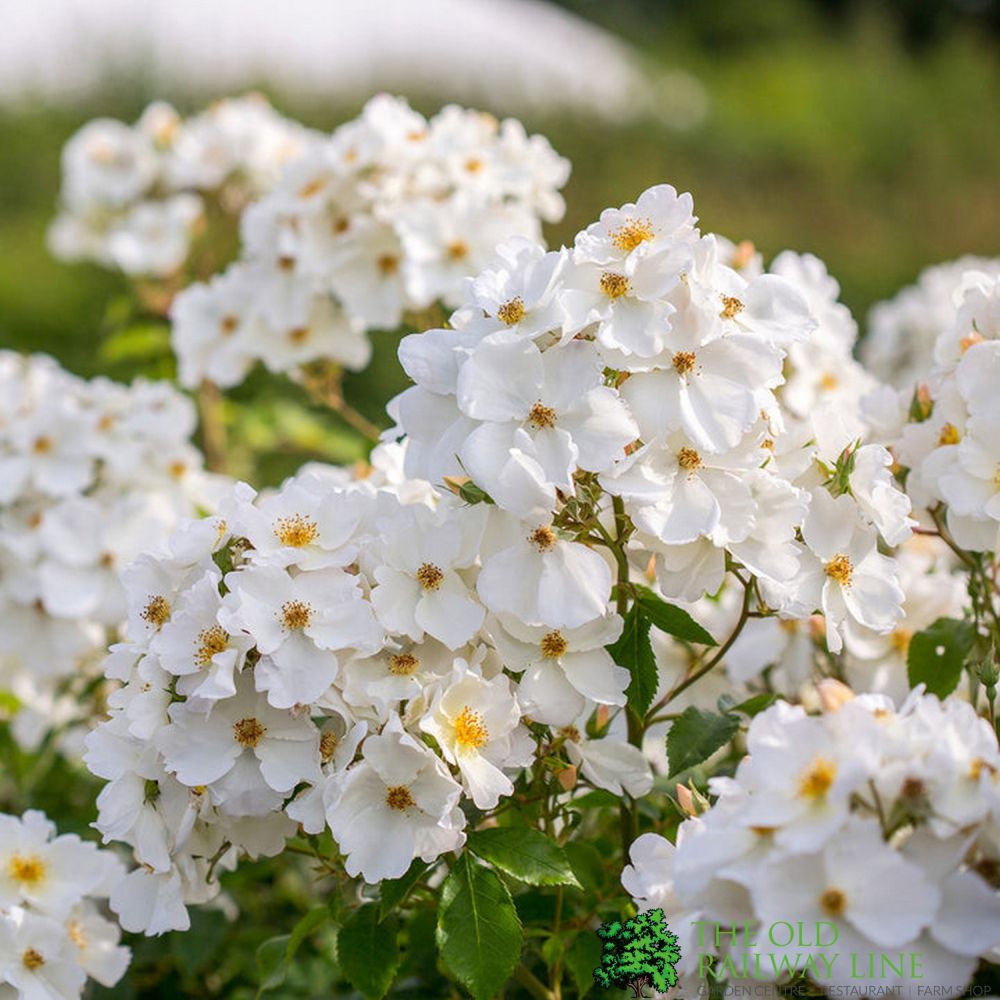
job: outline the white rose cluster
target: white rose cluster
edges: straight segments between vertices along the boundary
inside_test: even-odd
[[[896,392],[885,389],[871,396],[869,407],[875,419],[882,421],[899,465],[905,470],[905,486],[915,508],[947,530],[961,549],[979,553],[1000,551],[1000,404],[996,390],[1000,382],[1000,273],[967,269],[954,290],[950,315],[940,328],[934,346],[934,362],[918,384]],[[947,508],[946,522],[941,516],[942,505]]]
[[[219,101],[204,111],[185,119],[169,105],[159,101],[149,106],[134,125],[106,118],[90,121],[70,139],[63,151],[60,211],[49,232],[49,245],[58,257],[68,260],[90,260],[135,277],[163,279],[171,277],[186,263],[191,244],[206,223],[206,199],[212,197],[213,209],[236,216],[245,204],[273,185],[283,163],[298,154],[307,144],[310,133],[304,127],[279,115],[259,94]]]
[[[867,334],[862,342],[860,354],[864,365],[875,377],[898,388],[911,388],[915,381],[925,376],[934,363],[934,345],[939,336],[954,320],[955,309],[954,294],[961,291],[964,274],[969,271],[978,271],[994,276],[1000,273],[1000,259],[966,256],[956,260],[934,265],[923,270],[914,284],[906,287],[891,299],[877,304],[869,312]]]
[[[690,197],[661,184],[619,209],[609,209],[568,248],[547,252],[523,240],[503,244],[497,263],[467,283],[466,300],[447,327],[404,339],[399,357],[415,384],[390,403],[390,411],[407,440],[406,473],[436,483],[469,479],[520,526],[520,536],[503,557],[506,574],[489,567],[479,582],[501,609],[540,626],[580,625],[604,605],[607,577],[592,546],[616,540],[669,598],[690,602],[718,591],[733,568],[752,611],[798,620],[822,611],[832,652],[854,628],[890,633],[902,614],[896,566],[878,547],[898,545],[911,535],[910,503],[893,481],[888,450],[859,440],[866,431],[859,400],[871,384],[849,354],[855,331],[831,278],[817,259],[784,253],[765,274],[750,253],[697,230]],[[547,563],[557,559],[566,571],[558,583]]]
[[[128,387],[101,378],[85,381],[63,370],[51,358],[0,351],[0,689],[14,700],[13,736],[25,747],[35,747],[53,726],[79,720],[86,687],[100,676],[99,665],[109,637],[125,618],[125,598],[118,574],[156,537],[209,502],[218,482],[203,471],[200,453],[188,440],[196,423],[191,403],[168,384],[138,380]]]
[[[709,780],[715,804],[681,823],[675,845],[657,834],[645,834],[635,842],[621,882],[641,909],[660,907],[682,944],[678,973],[694,991],[707,974],[731,983],[786,980],[797,971],[825,988],[915,997],[930,987],[963,990],[981,957],[995,962],[1000,955],[1000,756],[992,727],[968,704],[953,698],[943,702],[916,689],[897,711],[889,699],[875,695],[852,696],[845,686],[827,680],[822,686],[826,710],[815,716],[781,701],[752,720],[747,736],[747,754],[732,776]],[[786,928],[800,928],[789,940]]]
[[[110,899],[125,929],[155,934],[189,925],[186,904],[204,902],[219,891],[213,872],[235,865],[238,855],[275,856],[299,826],[310,836],[330,829],[348,874],[373,882],[402,876],[416,856],[428,862],[463,845],[468,815],[482,815],[514,792],[513,779],[546,755],[565,753],[564,769],[579,773],[580,785],[640,796],[651,789],[652,775],[642,753],[609,730],[609,712],[624,704],[628,675],[603,647],[621,633],[622,620],[607,607],[611,576],[604,558],[583,546],[560,541],[543,525],[525,545],[521,523],[487,504],[468,505],[447,491],[439,497],[425,484],[392,484],[386,472],[352,483],[339,471],[314,466],[261,497],[241,483],[216,516],[179,527],[164,557],[143,556],[123,575],[130,604],[128,638],[108,659],[107,676],[124,683],[109,699],[110,718],[88,736],[85,759],[90,770],[108,782],[98,798],[98,828],[107,840],[127,841],[139,864]],[[532,591],[547,605],[544,613],[510,611],[504,593]],[[582,607],[559,593],[582,583],[590,596]],[[394,461],[383,454],[377,458],[390,471]],[[597,708],[604,719],[588,726]]]
[[[258,359],[271,371],[286,372],[318,359],[356,370],[370,359],[369,331],[396,328],[406,313],[425,309],[440,301],[453,308],[461,300],[464,277],[483,268],[498,241],[515,234],[539,241],[542,221],[556,221],[565,209],[559,191],[568,178],[569,166],[541,135],[528,136],[520,123],[449,105],[428,121],[400,99],[382,95],[370,100],[359,117],[326,136],[313,138],[299,156],[287,164],[277,183],[242,215],[242,258],[208,283],[193,285],[176,298],[173,308],[173,342],[183,384],[193,387],[205,378],[225,388],[239,384]]]
[[[69,834],[56,836],[56,828],[41,811],[30,810],[20,817],[0,813],[0,994],[21,1000],[74,1000],[82,995],[88,978],[108,988],[118,983],[131,961],[129,948],[119,945],[120,931],[116,924],[102,916],[98,901],[106,898],[125,873],[121,863],[112,854]]]

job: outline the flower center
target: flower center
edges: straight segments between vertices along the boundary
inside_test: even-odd
[[[642,243],[654,239],[655,231],[651,219],[630,219],[617,229],[610,233],[610,237],[614,245],[620,250],[627,253],[632,251]]]
[[[568,726],[560,729],[560,735],[565,739],[571,742],[580,742],[581,738],[581,735],[577,727],[573,726]]]
[[[419,658],[410,653],[400,653],[391,655],[389,659],[389,672],[396,676],[409,676],[415,673],[420,665]]]
[[[418,582],[425,591],[436,591],[440,586],[444,578],[444,572],[437,566],[430,563],[423,563],[418,569],[416,573],[416,578]]]
[[[294,344],[300,345],[306,342],[310,335],[310,331],[308,327],[302,326],[290,329],[287,333],[288,339]]]
[[[16,853],[11,856],[8,865],[8,873],[11,879],[23,886],[36,887],[44,881],[46,873],[45,863],[39,855],[23,855]]]
[[[842,586],[849,586],[851,582],[853,574],[853,566],[851,561],[847,555],[843,554],[838,554],[831,559],[824,567],[826,575],[830,578],[834,580]]]
[[[328,730],[322,733],[320,740],[320,756],[323,763],[329,763],[332,758],[339,743],[339,739],[334,732]]]
[[[951,422],[946,422],[941,428],[938,439],[938,446],[956,445],[960,442],[961,436],[957,428]]]
[[[284,626],[291,630],[298,630],[305,629],[310,623],[313,611],[312,606],[302,601],[294,600],[283,603],[281,611],[281,620]]]
[[[79,922],[74,920],[70,920],[67,925],[67,934],[71,941],[80,949],[85,949],[88,943],[87,938]]]
[[[454,240],[448,244],[446,250],[448,258],[454,261],[459,261],[465,259],[469,254],[470,249],[467,243],[462,240]]]
[[[168,621],[170,617],[171,611],[169,603],[165,597],[161,595],[152,595],[149,599],[141,614],[141,618],[151,625],[158,629]]]
[[[556,537],[550,526],[544,525],[535,529],[528,537],[528,541],[537,548],[540,552],[544,552],[552,548],[556,542]]]
[[[839,917],[845,912],[847,900],[846,896],[841,890],[834,888],[828,888],[822,895],[820,899],[820,907],[827,914],[833,917]]]
[[[732,319],[738,314],[743,311],[745,307],[743,302],[738,298],[722,294],[721,299],[723,307],[720,313],[720,317],[727,320]]]
[[[204,667],[211,663],[214,656],[228,649],[229,635],[222,627],[216,624],[201,631],[198,636],[198,647],[195,656],[195,664],[199,667]]]
[[[267,732],[267,728],[256,718],[248,717],[239,720],[233,724],[234,739],[244,748],[255,748]]]
[[[416,805],[408,786],[393,786],[387,788],[385,802],[392,809],[398,811],[403,811]]]
[[[220,331],[223,336],[229,336],[233,334],[238,327],[239,323],[238,317],[232,314],[227,314],[222,317],[219,323],[219,327]]]
[[[889,641],[892,648],[899,654],[906,655],[908,651],[912,636],[912,632],[904,628],[895,628],[889,637]]]
[[[327,181],[325,177],[320,176],[312,179],[300,188],[298,193],[298,197],[304,199],[308,199],[322,191],[326,187]]]
[[[468,706],[465,706],[454,724],[456,742],[461,750],[478,750],[488,742],[489,735],[481,715]]]
[[[528,415],[528,422],[537,429],[543,429],[555,427],[557,417],[556,409],[543,405],[539,400],[532,407]]]
[[[819,756],[815,758],[811,765],[802,774],[799,781],[799,793],[800,797],[817,800],[824,798],[835,780],[837,769],[835,762],[827,758]]]
[[[473,174],[480,172],[483,167],[483,163],[481,159],[477,158],[469,158],[464,165],[467,172]]]
[[[30,971],[34,971],[45,965],[45,959],[36,949],[28,947],[22,954],[22,963],[24,967]]]
[[[962,338],[959,344],[960,353],[963,354],[977,344],[983,342],[984,338],[978,331],[974,330]]]
[[[978,781],[984,771],[994,777],[998,774],[996,767],[981,757],[976,757],[970,762],[969,776],[974,781]]]
[[[821,376],[819,383],[820,389],[826,392],[831,392],[839,386],[839,380],[834,374],[827,372]]]
[[[296,513],[290,516],[277,518],[273,524],[273,531],[278,540],[285,546],[300,548],[316,540],[320,530],[314,520]]]
[[[612,272],[604,272],[601,276],[599,284],[602,292],[610,299],[615,300],[626,295],[629,290],[629,280],[623,275]]]
[[[702,463],[701,456],[696,450],[689,447],[682,447],[678,453],[677,458],[680,467],[688,471],[693,471],[701,467]]]
[[[564,636],[557,630],[548,633],[542,637],[540,644],[540,648],[542,656],[547,659],[557,659],[564,655],[568,648],[568,643]]]
[[[513,326],[520,322],[524,317],[526,312],[522,298],[518,296],[502,304],[497,311],[496,318],[502,322],[505,326]]]
[[[672,364],[678,374],[685,375],[689,373],[694,369],[696,361],[696,355],[692,352],[686,351],[682,351],[674,354],[672,358]]]
[[[376,263],[379,271],[382,276],[387,277],[394,275],[399,269],[399,258],[395,255],[389,254],[385,254],[378,257]]]
[[[994,472],[993,481],[994,485],[1000,487],[1000,464],[998,464]]]
[[[36,438],[33,444],[33,451],[37,454],[47,454],[54,448],[54,442],[51,437],[43,435]]]

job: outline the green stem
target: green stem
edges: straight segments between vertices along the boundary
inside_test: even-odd
[[[555,1000],[555,995],[522,963],[515,968],[513,978],[526,989],[529,994],[537,1000]]]

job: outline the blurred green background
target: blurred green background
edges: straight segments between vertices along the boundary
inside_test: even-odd
[[[549,231],[550,242],[567,241],[606,206],[630,200],[648,185],[666,180],[693,193],[703,228],[754,242],[768,257],[786,247],[815,252],[826,260],[859,320],[874,301],[891,295],[928,264],[968,253],[998,253],[1000,138],[996,108],[1000,87],[997,3],[930,0],[890,3],[838,0],[717,0],[711,3],[662,0],[565,0],[565,5],[626,38],[656,67],[686,69],[702,82],[709,97],[708,113],[700,125],[683,132],[650,121],[619,125],[581,118],[528,119],[529,130],[543,131],[573,164],[566,219]],[[155,96],[138,81],[120,81],[71,109],[30,105],[0,112],[0,345],[52,353],[74,372],[127,377],[142,368],[162,374],[168,361],[99,347],[113,320],[106,308],[126,287],[123,279],[91,265],[64,265],[50,257],[43,242],[59,185],[59,149],[74,130],[95,114],[133,119]],[[401,384],[392,336],[385,336],[369,371],[348,381],[349,398],[370,417],[381,421],[384,402]],[[309,444],[322,428],[297,423],[295,452],[260,474],[272,480],[312,454],[348,460],[361,452],[349,435],[331,446]],[[357,113],[358,106],[298,99],[263,88],[280,110],[325,129]],[[280,410],[289,388],[258,376],[236,398],[272,401],[279,411],[265,419],[298,421],[298,412]],[[443,94],[414,101],[428,113],[455,95]],[[180,110],[195,111],[204,103],[190,101]]]

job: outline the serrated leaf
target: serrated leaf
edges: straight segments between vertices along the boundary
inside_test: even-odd
[[[465,851],[456,862],[442,888],[436,939],[440,955],[454,976],[466,987],[476,1000],[487,1000],[495,994],[509,977],[519,961],[523,940],[522,928],[509,892],[495,873],[477,862],[469,851]]]
[[[408,870],[401,878],[384,881],[380,884],[380,919],[384,919],[401,905],[414,887],[429,869],[430,865],[416,858]]]
[[[716,641],[707,630],[703,627],[685,610],[667,602],[650,589],[641,585],[635,585],[637,602],[646,618],[660,630],[675,637],[689,642],[707,646],[717,646]]]
[[[655,695],[659,682],[658,670],[649,637],[650,621],[642,613],[636,601],[625,615],[622,634],[616,642],[606,647],[616,664],[629,670],[632,679],[626,692],[629,706],[640,716],[646,713]]]
[[[337,939],[337,950],[341,969],[347,980],[369,1000],[381,1000],[389,990],[401,960],[397,938],[398,926],[395,919],[379,920],[379,909],[376,903],[366,903],[355,911],[340,930]]]
[[[581,888],[564,851],[561,847],[537,830],[524,826],[512,826],[487,829],[471,833],[468,838],[469,849],[479,857],[517,879],[532,885],[568,885]]]
[[[925,684],[928,692],[943,698],[954,690],[960,680],[963,667],[975,640],[975,627],[969,622],[947,618],[940,618],[927,628],[913,635],[910,641],[907,658],[909,683],[912,688],[921,683]]]
[[[255,954],[259,987],[257,996],[260,997],[263,993],[280,985],[284,980],[287,968],[286,955],[290,935],[281,935],[265,940],[257,949]]]
[[[739,720],[733,715],[721,715],[690,706],[673,722],[667,737],[667,750],[671,777],[701,763],[731,740],[739,730]]]

